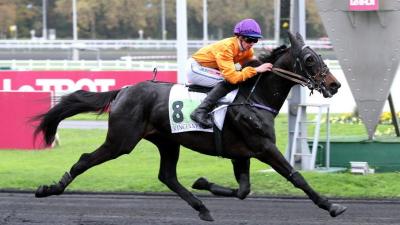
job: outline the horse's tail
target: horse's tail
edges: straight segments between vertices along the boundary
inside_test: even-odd
[[[121,90],[117,90],[106,92],[91,92],[80,90],[73,93],[66,95],[62,97],[60,102],[53,107],[46,113],[37,116],[32,119],[35,121],[40,121],[40,122],[34,133],[35,139],[39,133],[43,132],[45,143],[49,146],[54,140],[57,128],[59,123],[66,118],[73,116],[80,113],[89,112],[96,112],[100,114],[104,113],[108,108],[110,104],[115,98],[120,91]]]

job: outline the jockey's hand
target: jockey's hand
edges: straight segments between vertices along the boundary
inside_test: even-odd
[[[273,66],[271,63],[265,63],[255,68],[257,72],[258,73],[262,73],[267,71],[271,71]]]

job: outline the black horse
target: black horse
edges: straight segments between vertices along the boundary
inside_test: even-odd
[[[35,135],[43,131],[45,143],[50,145],[54,140],[58,124],[65,118],[84,112],[95,112],[102,113],[109,111],[108,132],[105,142],[93,152],[83,154],[70,170],[64,174],[57,184],[40,186],[36,192],[36,197],[43,197],[62,194],[66,187],[78,176],[92,167],[116,158],[124,154],[129,154],[141,139],[145,139],[155,144],[159,151],[161,160],[158,178],[192,207],[199,212],[199,217],[203,220],[209,221],[213,220],[209,211],[200,200],[179,183],[176,173],[176,168],[181,145],[201,153],[214,156],[222,155],[216,150],[215,140],[212,133],[198,132],[171,133],[169,120],[168,99],[169,93],[173,84],[147,81],[123,89],[100,93],[89,92],[80,90],[66,96],[56,105],[46,113],[37,117],[40,123],[36,130]],[[260,74],[239,85],[239,92],[233,104],[228,109],[225,123],[222,134],[223,157],[231,159],[233,165],[235,177],[239,185],[238,189],[226,188],[210,182],[203,178],[199,178],[192,186],[196,189],[207,190],[216,195],[236,197],[243,200],[250,192],[249,174],[250,158],[255,158],[267,164],[298,188],[304,191],[317,206],[329,212],[332,217],[337,216],[345,211],[346,207],[332,203],[327,199],[321,196],[311,188],[299,172],[294,169],[283,156],[275,145],[274,118],[282,106],[292,86],[297,84],[296,81],[322,93],[324,97],[330,97],[336,93],[340,84],[329,71],[319,55],[310,48],[304,45],[303,39],[299,34],[295,36],[289,33],[289,37],[291,44],[291,48],[277,48],[271,55],[262,61],[268,60],[273,63],[277,71],[285,71],[288,75],[295,73],[302,77],[289,80],[270,73]],[[253,61],[249,65],[258,66],[261,61]]]

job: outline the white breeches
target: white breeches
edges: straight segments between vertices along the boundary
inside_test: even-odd
[[[193,84],[208,87],[212,87],[216,85],[218,83],[224,80],[220,71],[215,69],[202,66],[192,58],[187,59],[186,68],[186,72],[187,80],[188,84]]]

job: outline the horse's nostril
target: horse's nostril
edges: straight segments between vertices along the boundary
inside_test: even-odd
[[[342,85],[338,82],[334,82],[330,84],[329,87],[331,90],[338,90],[341,86]]]

